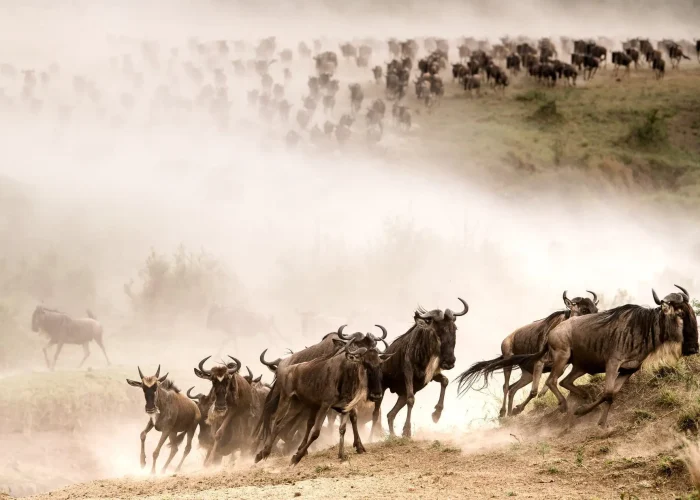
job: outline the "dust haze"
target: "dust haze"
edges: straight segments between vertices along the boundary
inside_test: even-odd
[[[437,36],[448,38],[517,36],[606,36],[615,41],[631,36],[690,38],[700,33],[698,3],[636,4],[604,2],[583,6],[560,2],[464,2],[436,6],[407,0],[378,8],[375,2],[351,2],[344,6],[324,2],[258,3],[254,7],[224,2],[73,2],[69,5],[11,1],[0,6],[0,62],[40,72],[57,63],[49,88],[38,87],[41,113],[20,104],[21,78],[2,80],[2,160],[0,164],[0,271],[3,320],[0,375],[13,380],[47,373],[41,349],[46,340],[29,330],[31,313],[39,302],[80,317],[90,307],[105,327],[105,341],[115,369],[135,377],[137,364],[150,374],[160,363],[183,389],[209,390],[191,372],[201,357],[234,355],[269,382],[272,376],[256,359],[265,347],[274,358],[304,348],[347,321],[351,331],[373,331],[376,322],[387,327],[390,340],[409,329],[415,307],[459,308],[458,296],[469,302],[470,312],[458,321],[457,362],[450,379],[479,359],[498,355],[502,338],[516,328],[562,307],[561,292],[577,297],[592,289],[610,303],[622,288],[635,303],[650,304],[652,286],[663,295],[676,283],[695,290],[700,269],[700,236],[696,230],[698,217],[677,207],[643,204],[633,189],[621,193],[601,180],[572,168],[530,180],[507,170],[485,173],[468,158],[480,144],[454,144],[464,151],[461,164],[441,164],[419,142],[390,133],[379,149],[354,147],[344,151],[286,150],[283,138],[290,126],[264,123],[245,103],[245,92],[260,84],[257,79],[235,79],[229,70],[228,95],[232,105],[225,131],[213,125],[207,112],[196,110],[185,120],[157,115],[147,101],[164,81],[144,66],[142,87],[129,87],[111,72],[110,58],[132,53],[138,65],[140,38],[158,41],[165,61],[171,47],[179,47],[178,62],[188,60],[187,40],[245,39],[254,44],[262,36],[277,35],[279,51],[322,36],[325,49],[336,50],[341,41],[371,37],[383,42],[375,63],[389,59],[384,41],[390,37]],[[12,485],[18,495],[100,477],[138,474],[138,434],[146,422],[141,394],[134,394],[129,421],[99,425],[77,424],[71,434],[23,430],[1,437],[18,453],[0,463],[0,489]],[[144,318],[125,291],[125,283],[140,291],[143,265],[152,251],[169,259],[179,249],[207,256],[224,270],[225,278],[203,291],[201,306]],[[429,417],[440,390],[435,383],[417,395],[414,418],[418,433],[431,438],[490,424],[500,405],[493,394],[473,394],[457,400],[454,384],[449,387],[441,422],[434,425]],[[270,336],[254,332],[237,338],[206,328],[207,309],[213,302],[236,305],[273,318],[280,333]],[[295,58],[286,98],[295,103],[302,97],[313,63]],[[70,82],[75,74],[93,80],[100,93],[98,103],[76,99]],[[341,105],[347,106],[347,82],[369,82],[369,72],[340,63]],[[55,376],[74,371],[82,355],[79,346],[65,346]],[[85,366],[95,373],[109,369],[95,347]],[[302,312],[317,314],[316,330],[302,335]],[[169,81],[185,95],[195,95],[198,89],[183,79]],[[201,457],[194,452],[186,463],[188,471],[201,469]],[[119,103],[125,91],[134,99],[130,108]],[[281,80],[280,66],[270,69],[275,81]],[[62,119],[64,107],[71,107],[70,120]],[[395,402],[388,394],[383,413]]]

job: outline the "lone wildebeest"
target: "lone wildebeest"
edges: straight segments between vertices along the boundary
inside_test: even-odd
[[[598,312],[597,308],[598,300],[596,294],[592,291],[593,300],[579,297],[568,299],[566,290],[562,296],[566,309],[562,311],[556,311],[545,318],[519,328],[506,337],[501,344],[502,355],[493,359],[476,363],[458,377],[458,391],[461,395],[471,388],[477,377],[484,376],[485,386],[488,381],[488,376],[495,371],[489,369],[493,364],[516,355],[531,354],[539,352],[547,342],[549,332],[555,327],[569,318]],[[512,367],[504,368],[503,401],[499,416],[516,415],[522,412],[527,404],[537,395],[541,374],[551,371],[551,364],[547,364],[544,360],[540,360],[530,366],[520,365],[522,374],[520,379],[510,386],[509,383]],[[515,393],[532,382],[532,387],[528,398],[513,410],[513,404]]]
[[[532,363],[549,353],[552,360],[552,370],[546,382],[547,387],[557,396],[560,411],[565,413],[569,410],[566,398],[559,391],[559,385],[569,390],[574,397],[586,398],[585,391],[573,383],[584,374],[606,373],[604,392],[595,402],[578,407],[573,414],[580,416],[587,414],[601,404],[605,405],[598,424],[604,427],[615,396],[630,376],[637,372],[643,365],[652,365],[658,361],[667,361],[698,353],[698,334],[697,319],[691,305],[687,291],[676,285],[683,293],[671,293],[661,301],[653,289],[652,294],[658,307],[652,309],[630,304],[621,306],[604,312],[570,319],[551,331],[547,343],[540,352],[532,355],[514,356],[501,366],[513,366]],[[558,380],[569,361],[572,365],[572,371],[559,384]]]
[[[354,445],[358,453],[366,452],[359,437],[355,407],[367,398],[374,402],[381,398],[381,365],[390,358],[393,354],[380,354],[376,348],[354,347],[355,339],[346,344],[341,339],[334,339],[334,344],[341,349],[328,356],[305,362],[278,367],[275,385],[279,387],[278,395],[274,399],[266,401],[264,413],[274,414],[274,420],[269,430],[262,450],[255,457],[256,462],[268,457],[278,432],[299,416],[305,409],[309,409],[305,435],[296,453],[292,458],[291,463],[296,464],[305,456],[310,445],[319,437],[323,423],[328,413],[332,409],[341,413],[341,421],[339,433],[339,458],[344,460],[344,437],[348,416],[351,421],[355,437]]]
[[[82,345],[85,355],[79,365],[80,368],[90,355],[89,342],[95,341],[102,351],[108,364],[110,364],[103,342],[103,328],[91,312],[87,311],[88,318],[74,319],[64,313],[38,305],[35,309],[32,316],[32,331],[45,333],[49,338],[49,343],[42,349],[47,365],[51,370],[55,369],[57,359],[64,345]],[[52,364],[49,361],[47,351],[53,345],[57,345]]]
[[[393,341],[385,352],[394,356],[382,365],[382,391],[387,389],[398,395],[397,402],[387,415],[390,434],[394,435],[394,421],[398,413],[404,406],[408,406],[406,420],[403,429],[403,436],[411,437],[411,416],[416,394],[432,380],[441,384],[440,397],[432,416],[434,423],[439,421],[444,405],[445,391],[449,381],[440,371],[453,369],[456,360],[454,353],[457,332],[456,318],[465,315],[469,309],[467,304],[463,299],[459,298],[464,307],[461,312],[454,312],[449,309],[427,311],[420,308],[414,313],[414,325],[405,333]],[[372,434],[378,427],[381,404],[381,399],[376,402],[373,417]]]
[[[175,471],[179,471],[185,459],[191,450],[192,439],[201,418],[201,414],[197,404],[181,394],[173,381],[167,379],[168,374],[159,378],[160,364],[154,376],[144,376],[139,367],[140,382],[127,379],[127,383],[132,386],[142,388],[146,401],[145,410],[149,418],[148,424],[140,436],[141,442],[140,464],[142,468],[146,466],[145,443],[147,433],[154,428],[162,434],[153,453],[153,460],[151,474],[155,473],[157,458],[166,439],[170,440],[170,454],[160,473],[165,472],[178,450],[178,446],[187,435],[187,443],[181,460]]]

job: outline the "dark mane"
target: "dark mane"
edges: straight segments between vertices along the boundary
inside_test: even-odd
[[[565,320],[570,319],[571,311],[567,309],[565,310],[559,310],[555,311],[546,317],[542,319],[534,321],[534,323],[541,321],[544,323],[543,325],[547,331],[551,329],[552,325],[559,317],[563,312],[565,316]]]
[[[640,306],[633,304],[626,304],[595,315],[591,315],[596,325],[601,328],[609,327],[621,320],[629,322],[631,327],[638,326],[644,326],[643,331],[649,331],[653,325],[655,319],[659,308],[652,309],[647,307]]]
[[[415,330],[418,326],[419,325],[415,324],[410,327],[408,331],[407,331],[403,334],[397,337],[392,341],[390,345],[396,344],[400,341],[405,338]]]
[[[175,385],[174,381],[170,379],[166,379],[165,381],[161,383],[161,387],[165,390],[171,391],[176,393],[180,393],[180,389]]]

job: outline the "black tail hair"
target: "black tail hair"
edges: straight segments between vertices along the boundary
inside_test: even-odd
[[[455,380],[459,380],[458,391],[458,395],[461,396],[470,388],[479,376],[484,376],[485,382],[485,387],[489,376],[495,372],[504,368],[511,367],[516,367],[521,368],[525,366],[530,366],[545,356],[548,351],[548,345],[545,345],[543,349],[537,353],[531,354],[516,355],[505,359],[501,356],[490,361],[486,361],[477,363],[458,376]]]
[[[253,432],[253,438],[262,443],[268,436],[271,431],[272,421],[280,402],[280,391],[275,380],[272,385],[269,392],[266,397],[263,412]]]

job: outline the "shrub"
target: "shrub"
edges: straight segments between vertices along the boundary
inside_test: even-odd
[[[700,404],[695,403],[693,405],[681,412],[677,419],[677,428],[681,431],[696,433],[700,430]]]
[[[152,250],[139,274],[141,288],[137,292],[133,286],[133,280],[124,286],[124,290],[136,312],[148,317],[159,316],[175,318],[182,314],[202,313],[218,297],[226,293],[231,285],[231,278],[219,261],[204,251],[195,254],[188,251],[181,245],[171,259]]]
[[[643,121],[631,125],[626,139],[627,143],[633,146],[643,148],[656,148],[668,145],[668,134],[666,122],[659,114],[659,109],[654,109],[645,114]]]
[[[680,407],[682,403],[677,393],[672,390],[666,389],[661,391],[660,391],[656,398],[656,404],[662,407],[667,408],[675,408]]]

